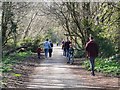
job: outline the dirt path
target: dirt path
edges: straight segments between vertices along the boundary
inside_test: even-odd
[[[78,65],[70,65],[66,64],[66,59],[63,55],[62,57],[62,52],[61,47],[54,47],[53,57],[45,59],[46,60],[42,61],[39,66],[35,68],[33,73],[30,77],[30,81],[31,82],[27,83],[27,88],[37,88],[35,89],[42,88],[81,88],[81,90],[88,90],[88,87],[90,90],[94,90],[95,89],[99,90],[107,88],[108,90],[113,89],[113,90],[117,90],[119,89],[115,87],[118,87],[118,78],[108,77],[106,77],[102,75],[97,73],[96,76],[91,76],[89,71],[84,70],[82,66]]]

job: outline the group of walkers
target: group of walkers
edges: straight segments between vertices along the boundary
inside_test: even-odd
[[[49,53],[49,57],[52,57],[53,48],[53,44],[51,40],[50,42],[47,38],[46,40],[43,44],[45,56],[46,59],[48,57],[48,53]],[[42,48],[38,48],[37,50],[39,60],[40,58],[40,54],[42,50],[40,49]]]
[[[63,55],[67,57],[67,63],[73,64],[74,60],[73,61],[74,53],[74,49],[71,41],[67,38],[67,40],[66,41],[62,41],[62,43]],[[72,58],[72,59],[71,60],[71,58]]]
[[[98,55],[98,46],[96,42],[94,40],[92,36],[90,36],[88,42],[86,44],[85,49],[87,53],[87,57],[88,57],[90,61],[91,71],[91,75],[95,76],[94,70],[95,64],[95,59]],[[74,60],[73,57],[74,59],[74,50],[72,42],[67,38],[67,40],[66,41],[62,41],[62,44],[63,54],[66,58],[67,56],[67,63],[69,64],[73,64]],[[47,58],[48,57],[48,53],[49,53],[49,57],[53,56],[52,55],[53,49],[53,44],[50,40],[49,42],[47,38],[43,45],[44,47],[45,57]],[[40,53],[41,49],[39,47],[37,50],[38,54],[38,58],[40,58]]]
[[[45,55],[46,59],[48,57],[48,53],[49,53],[49,57],[53,56],[52,55],[53,49],[53,43],[47,39],[45,39],[47,40],[43,43]]]
[[[95,76],[94,70],[95,64],[95,59],[98,55],[98,46],[96,42],[94,40],[92,36],[90,36],[88,42],[86,44],[85,49],[87,53],[87,57],[88,57],[90,61],[91,73],[92,76]],[[70,55],[74,56],[74,51],[73,46],[69,39],[67,37],[67,41],[62,41],[62,43],[63,55],[67,57],[68,59],[67,58],[67,63],[73,64],[74,60],[70,61],[70,57],[71,59]]]

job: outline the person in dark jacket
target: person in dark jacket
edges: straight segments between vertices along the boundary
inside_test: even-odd
[[[94,77],[95,75],[94,71],[95,63],[95,59],[98,55],[98,47],[97,43],[93,40],[93,37],[89,37],[89,41],[87,43],[85,48],[87,52],[87,54],[90,60],[91,69],[91,73]]]
[[[65,41],[63,39],[62,44],[63,56],[66,56],[65,45]]]
[[[69,48],[71,43],[69,39],[67,37],[67,40],[64,45],[65,53],[67,54],[65,54],[67,58],[69,54]]]
[[[50,45],[51,47],[49,49],[49,57],[53,56],[52,55],[53,49],[53,44],[50,40],[49,43],[50,41]]]

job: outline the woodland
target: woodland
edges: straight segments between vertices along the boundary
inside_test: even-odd
[[[57,43],[57,42],[61,44],[62,40],[66,40],[66,36],[70,38],[74,44],[75,52],[75,57],[78,58],[86,58],[85,45],[90,35],[94,37],[95,41],[98,43],[99,47],[99,55],[97,59],[96,60],[96,65],[95,69],[97,72],[101,72],[106,74],[110,74],[112,76],[119,77],[120,73],[120,2],[1,2],[1,17],[0,15],[1,23],[1,29],[0,34],[1,32],[2,53],[1,58],[2,56],[2,60],[0,69],[3,74],[5,73],[9,73],[12,69],[11,67],[25,58],[30,56],[34,53],[36,53],[36,50],[38,46],[42,47],[43,43],[47,37],[48,38],[55,44]],[[85,61],[83,64],[87,70],[90,70],[88,61]],[[16,73],[15,72],[14,76],[18,77],[21,75]]]

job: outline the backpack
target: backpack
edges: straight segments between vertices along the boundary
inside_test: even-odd
[[[50,43],[51,47],[53,47],[53,45],[54,44]]]

